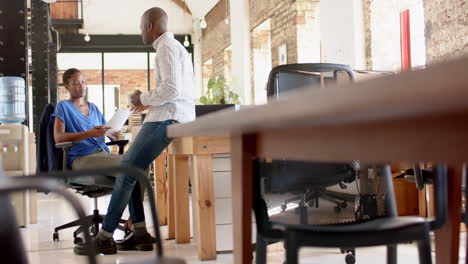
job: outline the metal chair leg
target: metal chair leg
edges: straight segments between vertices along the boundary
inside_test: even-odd
[[[424,239],[419,241],[418,242],[419,263],[422,264],[432,264],[431,249],[430,239],[428,231],[425,234]]]
[[[397,245],[395,244],[389,244],[391,245],[387,245],[387,264],[397,264]]]
[[[286,252],[286,263],[289,264],[298,264],[298,254],[299,248],[296,234],[295,232],[287,231],[285,242]]]
[[[267,247],[267,243],[265,239],[260,235],[257,232],[257,237],[255,247],[255,263],[258,264],[266,264]]]

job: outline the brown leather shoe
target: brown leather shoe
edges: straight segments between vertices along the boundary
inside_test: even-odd
[[[123,240],[119,240],[116,242],[118,250],[123,251],[135,250],[144,251],[149,251],[153,250],[154,239],[153,238],[149,233],[145,234],[144,236],[136,237],[132,231],[131,233],[127,234]]]
[[[98,239],[92,236],[91,241],[92,239],[91,244],[95,246],[95,253],[98,254],[102,254],[106,255],[115,254],[117,253],[117,249],[116,244],[113,238],[112,237],[104,240]],[[80,242],[74,246],[74,253],[78,255],[87,255],[89,251],[88,245],[83,242]]]

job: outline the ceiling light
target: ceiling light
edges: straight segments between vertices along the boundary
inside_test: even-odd
[[[189,47],[190,46],[190,42],[188,41],[188,37],[186,34],[184,42],[183,41],[183,45],[186,47]]]
[[[207,27],[207,23],[204,17],[200,22],[200,26],[202,29],[206,29]]]
[[[87,33],[84,38],[85,41],[88,42],[89,42],[91,38],[90,37],[89,33]]]

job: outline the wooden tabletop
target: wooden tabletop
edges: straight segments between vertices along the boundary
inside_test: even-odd
[[[198,118],[196,121],[184,124],[171,125],[168,129],[169,137],[227,135],[251,133],[264,130],[279,129],[286,127],[319,127],[352,123],[365,123],[375,121],[403,119],[414,117],[439,115],[449,113],[468,114],[468,56],[453,61],[428,67],[427,69],[403,73],[339,87],[329,87],[322,89],[306,89],[283,96],[281,100],[264,105],[251,107],[240,111],[225,110]]]
[[[208,115],[189,123],[168,126],[168,137],[205,136],[229,136],[253,134],[258,136],[257,145],[258,153],[264,156],[275,158],[287,157],[297,159],[320,160],[347,160],[351,159],[383,160],[404,160],[465,162],[468,158],[468,102],[468,56],[447,62],[431,66],[426,69],[398,74],[344,86],[329,87],[322,89],[305,89],[283,96],[281,100],[264,105],[251,107],[235,112],[227,110]],[[305,140],[315,148],[304,148],[301,143]],[[288,136],[287,142],[283,139]]]

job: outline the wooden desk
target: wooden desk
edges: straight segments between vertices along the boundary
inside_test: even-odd
[[[235,263],[251,263],[252,256],[250,219],[252,208],[252,159],[256,157],[286,158],[301,160],[330,161],[364,160],[379,161],[428,161],[449,163],[449,221],[436,235],[436,263],[458,263],[458,257],[461,197],[461,166],[468,158],[468,105],[466,101],[468,97],[468,56],[457,60],[432,66],[420,71],[408,72],[341,87],[329,88],[319,90],[309,89],[291,94],[280,101],[235,112],[225,111],[209,115],[190,123],[168,126],[168,135],[173,138],[200,136],[231,136],[232,176]]]
[[[169,208],[175,208],[175,210],[169,211],[169,226],[170,234],[174,233],[177,242],[190,242],[190,227],[188,186],[189,173],[193,173],[192,192],[192,205],[195,221],[194,231],[197,235],[197,245],[199,258],[202,260],[212,260],[216,258],[215,202],[213,176],[213,169],[212,155],[230,153],[230,141],[228,137],[186,137],[175,139],[168,148],[169,166]]]

